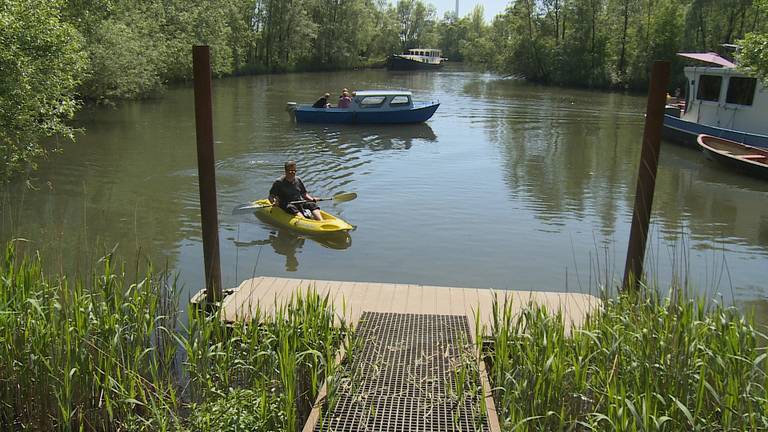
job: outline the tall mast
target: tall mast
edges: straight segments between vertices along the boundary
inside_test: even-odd
[[[459,0],[456,0],[455,5],[455,11],[456,19],[460,18],[459,17]]]

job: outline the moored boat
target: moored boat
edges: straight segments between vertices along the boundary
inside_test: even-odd
[[[317,235],[320,234],[328,234],[344,232],[352,230],[354,227],[342,219],[320,209],[323,220],[317,220],[294,216],[286,212],[279,207],[270,205],[269,200],[263,199],[251,203],[257,206],[264,206],[254,210],[257,216],[264,220],[279,226],[289,228],[298,232]]]
[[[750,175],[760,177],[768,180],[768,150],[750,146],[722,138],[702,134],[697,137],[698,144],[707,157],[722,164],[731,168],[736,172]]]
[[[443,63],[446,59],[442,57],[441,50],[425,48],[413,48],[401,54],[393,54],[387,60],[387,68],[390,70],[433,70],[440,69]]]
[[[707,63],[708,66],[685,67],[684,71],[687,79],[687,86],[684,103],[669,105],[666,110],[663,133],[665,138],[695,147],[699,134],[715,136],[757,147],[768,148],[768,97],[761,82],[756,78],[737,71],[735,64],[714,53],[679,53],[680,56]]]
[[[326,108],[315,108],[311,105],[297,105],[290,101],[287,108],[294,113],[297,122],[319,123],[376,124],[416,123],[423,122],[431,118],[439,106],[439,101],[413,101],[411,91],[389,90],[370,90],[356,92],[349,107],[345,108],[334,107]]]

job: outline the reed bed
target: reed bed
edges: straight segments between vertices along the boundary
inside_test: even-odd
[[[624,294],[615,299],[605,299],[602,309],[590,315],[582,327],[566,334],[562,315],[549,313],[544,309],[529,305],[520,315],[514,315],[510,303],[494,303],[492,336],[483,347],[483,355],[489,369],[496,404],[503,431],[584,431],[588,430],[645,431],[747,431],[768,430],[768,407],[765,336],[737,310],[701,299],[671,299],[655,295],[641,296]]]
[[[279,308],[275,316],[262,318],[228,327],[217,317],[190,310],[181,326],[175,280],[151,268],[130,282],[123,267],[109,254],[99,262],[99,268],[85,281],[45,276],[39,256],[22,257],[9,244],[0,263],[0,430],[154,431],[235,430],[295,431],[303,422],[325,376],[333,373],[335,353],[347,329],[334,324],[335,314],[327,299],[310,292]]]

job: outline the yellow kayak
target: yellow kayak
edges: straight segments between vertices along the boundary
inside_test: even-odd
[[[343,220],[332,215],[322,210],[320,212],[323,218],[322,220],[316,220],[294,216],[289,214],[277,206],[271,206],[268,200],[264,199],[253,202],[256,205],[264,205],[266,206],[255,210],[256,214],[265,220],[274,224],[285,227],[290,228],[303,233],[310,234],[337,233],[352,230],[354,227]]]

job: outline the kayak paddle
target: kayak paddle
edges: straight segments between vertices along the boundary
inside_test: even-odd
[[[257,209],[271,207],[273,204],[257,204],[253,201],[252,203],[242,204],[237,206],[233,209],[232,214],[239,214],[250,213]],[[332,197],[324,198],[317,198],[317,201],[328,201],[332,200],[336,202],[345,202],[353,200],[357,197],[357,193],[351,192],[349,193],[341,193]],[[298,201],[292,201],[291,204],[301,204],[311,202],[311,201],[302,200]]]

